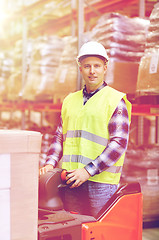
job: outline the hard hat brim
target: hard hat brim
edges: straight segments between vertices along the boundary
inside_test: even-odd
[[[104,61],[105,62],[107,62],[109,60],[104,57],[100,55],[94,54],[87,54],[89,55],[85,55],[83,56],[77,57],[79,62],[80,62],[84,59],[88,57],[97,57]]]

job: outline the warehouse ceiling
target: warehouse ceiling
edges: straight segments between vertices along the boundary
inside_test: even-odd
[[[47,0],[21,1],[22,3],[26,2],[26,5],[17,5],[12,3],[16,2],[11,0],[9,1],[2,1],[4,4],[8,2],[11,4],[8,6],[3,6],[8,11],[8,15],[1,28],[0,33],[0,41],[1,45],[7,46],[21,38],[25,28],[27,36],[32,38],[36,37],[40,35],[44,35],[48,34],[62,36],[71,35],[73,25],[77,28],[78,10],[77,1],[59,0]],[[105,13],[111,12],[115,12],[132,17],[140,16],[141,12],[141,3],[143,3],[143,0],[84,0],[84,11],[85,29],[89,30],[95,25],[98,18]],[[145,0],[144,5],[144,17],[147,19],[150,15],[155,3],[159,2],[158,0]],[[71,6],[74,1],[76,3],[74,7]],[[1,14],[2,12],[2,6],[1,9]]]

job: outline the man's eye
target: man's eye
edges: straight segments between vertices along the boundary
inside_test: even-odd
[[[89,68],[90,66],[89,65],[85,65],[84,68]]]

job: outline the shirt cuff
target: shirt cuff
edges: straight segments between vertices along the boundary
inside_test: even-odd
[[[91,176],[93,177],[94,175],[99,174],[99,170],[94,166],[92,162],[91,162],[84,167],[85,169],[90,175]]]
[[[49,164],[54,166],[52,167],[56,167],[57,163],[57,161],[51,158],[47,158],[49,159],[46,159],[46,161],[45,165],[48,165]]]

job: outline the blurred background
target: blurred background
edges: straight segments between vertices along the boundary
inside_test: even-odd
[[[95,40],[103,44],[107,51],[109,56],[108,70],[106,76],[106,82],[111,86],[126,93],[132,104],[132,119],[128,149],[126,155],[122,178],[122,182],[139,181],[143,192],[143,226],[145,230],[143,239],[158,239],[157,235],[146,233],[147,228],[151,229],[159,226],[159,1],[154,0],[61,0],[0,0],[0,129],[22,129],[40,131],[43,135],[42,145],[39,166],[43,166],[50,143],[52,139],[59,120],[62,102],[65,96],[71,92],[81,89],[83,85],[75,60],[80,46],[90,40]]]

